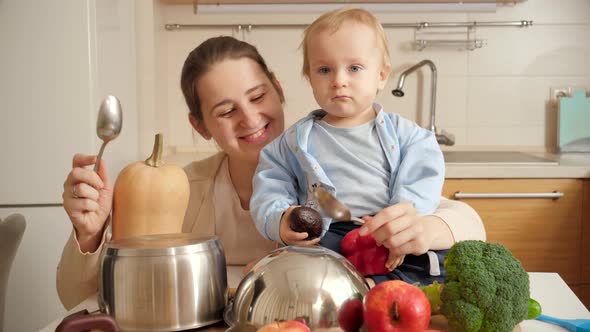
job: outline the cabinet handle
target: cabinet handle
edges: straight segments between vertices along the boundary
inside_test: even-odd
[[[466,193],[458,191],[454,194],[454,198],[458,200],[461,199],[472,199],[495,198],[501,198],[499,199],[508,198],[516,198],[523,199],[534,198],[538,198],[557,199],[563,197],[565,193],[556,191],[555,192],[535,193]]]

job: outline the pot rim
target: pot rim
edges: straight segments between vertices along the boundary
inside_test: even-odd
[[[147,235],[110,241],[105,244],[106,252],[105,254],[109,256],[138,256],[142,257],[155,256],[172,256],[202,252],[221,247],[221,243],[216,235],[207,237],[199,236],[192,233],[176,233],[174,234],[169,234]]]

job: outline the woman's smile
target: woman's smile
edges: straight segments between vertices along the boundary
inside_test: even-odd
[[[269,130],[268,131],[269,124],[267,124],[261,128],[253,133],[241,137],[239,138],[249,143],[258,143],[264,140],[268,136]]]

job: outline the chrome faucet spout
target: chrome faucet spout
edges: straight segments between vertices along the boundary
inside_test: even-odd
[[[398,82],[397,88],[392,91],[392,94],[395,96],[402,97],[404,94],[402,89],[404,85],[406,76],[410,74],[423,66],[428,66],[431,70],[432,75],[431,82],[430,110],[430,130],[436,133],[435,120],[436,89],[437,81],[437,69],[435,65],[431,60],[425,59],[405,70],[400,76]]]
[[[437,75],[437,69],[435,65],[431,60],[425,59],[414,65],[402,72],[399,78],[397,88],[392,90],[392,94],[397,97],[403,97],[404,95],[403,88],[406,76],[410,74],[423,66],[428,66],[431,71],[431,84],[430,107],[430,123],[429,128],[437,137],[438,144],[450,145],[454,145],[454,137],[449,133],[444,132],[443,134],[438,135],[436,125],[436,97]]]

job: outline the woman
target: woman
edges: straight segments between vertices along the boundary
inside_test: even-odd
[[[283,93],[279,83],[254,46],[230,37],[216,37],[205,41],[189,54],[182,70],[181,87],[190,111],[189,121],[194,129],[207,140],[214,139],[222,151],[210,158],[192,163],[185,167],[191,190],[189,204],[184,220],[183,231],[199,233],[204,236],[217,235],[223,244],[228,265],[242,266],[257,259],[276,247],[275,243],[266,240],[259,235],[249,215],[249,202],[252,191],[252,179],[261,149],[284,130]],[[73,231],[65,246],[57,271],[57,290],[64,307],[68,310],[97,291],[99,256],[105,240],[105,226],[111,209],[113,189],[102,162],[97,174],[84,168],[96,162],[96,156],[74,155],[72,170],[64,183],[64,207],[73,225]],[[389,207],[378,221],[365,225],[379,242],[401,255],[425,253],[429,249],[446,249],[458,240],[473,239],[485,239],[485,232],[479,216],[468,206],[462,203],[443,199],[434,215],[419,216],[411,204],[402,203]],[[318,239],[306,243],[317,244]],[[308,236],[303,232],[302,239]]]

